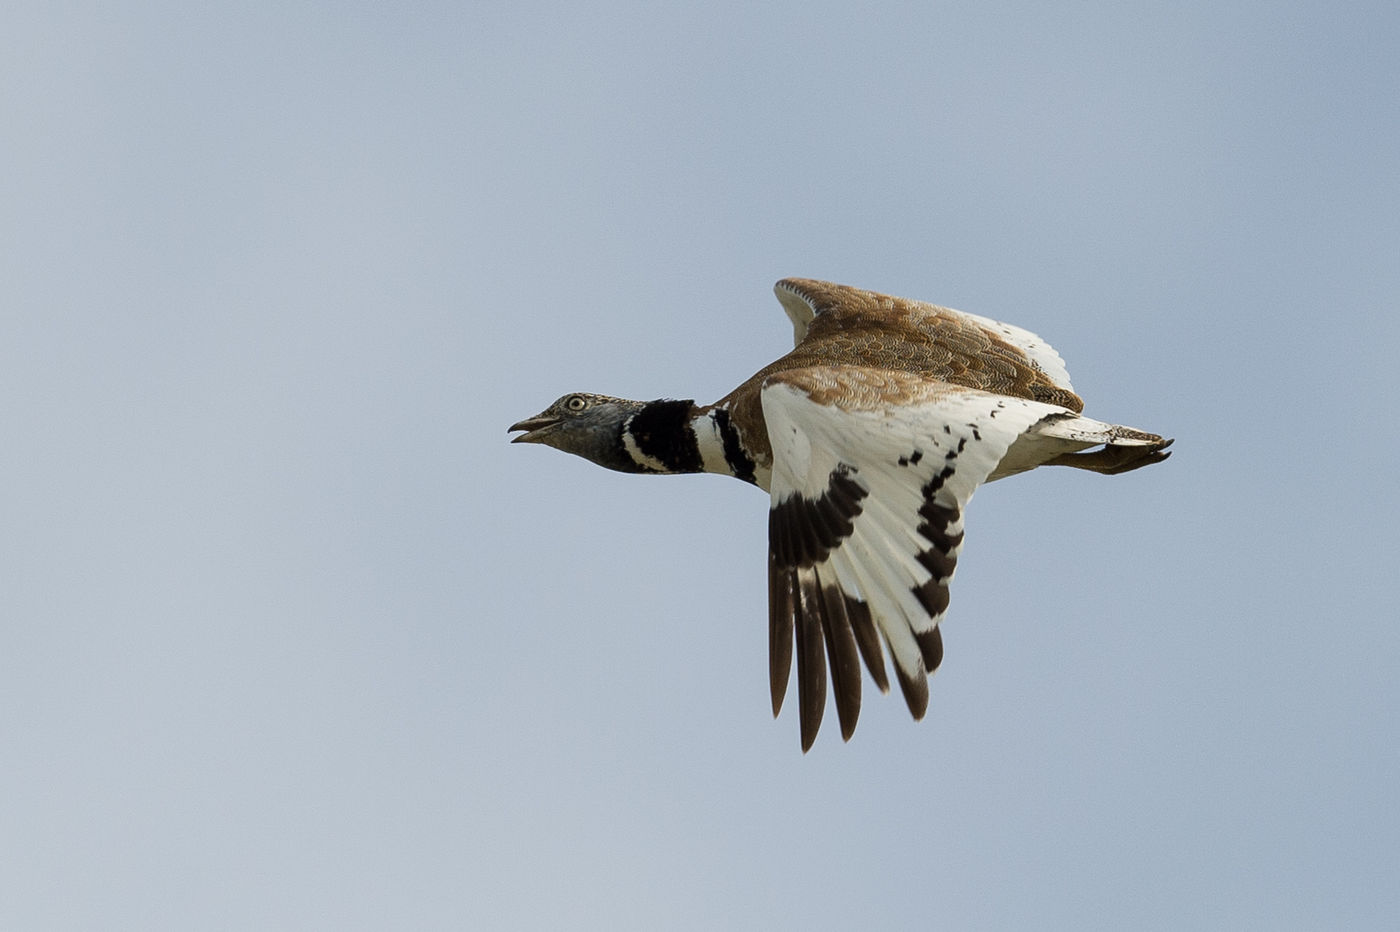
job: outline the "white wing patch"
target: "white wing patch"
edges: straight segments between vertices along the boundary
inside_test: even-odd
[[[797,640],[799,703],[804,750],[814,740],[825,703],[824,644],[829,655],[837,709],[845,738],[854,728],[860,701],[859,651],[881,691],[888,689],[878,642],[886,645],[912,715],[922,718],[928,703],[927,677],[941,661],[942,647],[938,626],[948,605],[948,589],[963,543],[963,512],[975,489],[989,476],[1018,437],[1044,419],[1070,414],[1063,408],[863,367],[826,367],[781,371],[764,382],[761,399],[773,451],[770,523],[770,673],[775,715],[786,690],[794,632]]]

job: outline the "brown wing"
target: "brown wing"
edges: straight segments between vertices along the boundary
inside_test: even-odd
[[[928,380],[1051,404],[1081,413],[1084,403],[1073,391],[1062,360],[1048,344],[1027,330],[947,308],[817,280],[790,278],[778,282],[774,289],[794,326],[797,345],[791,352],[765,367],[716,404],[728,410],[747,450],[764,466],[771,459],[770,444],[759,399],[763,382],[775,373],[812,367],[850,365],[916,374]]]
[[[912,372],[960,386],[1062,406],[1081,413],[1084,403],[1073,391],[1062,361],[1049,345],[1029,331],[948,308],[810,279],[783,279],[775,288],[800,337],[794,350],[759,373],[759,378],[783,370],[825,364],[852,364]]]

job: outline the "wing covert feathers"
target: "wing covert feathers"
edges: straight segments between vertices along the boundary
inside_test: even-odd
[[[1064,361],[1046,341],[1026,329],[945,307],[811,279],[787,278],[775,284],[775,292],[794,326],[795,351],[769,367],[795,368],[834,360],[913,372],[956,385],[1063,406],[1079,413],[1084,402],[1074,393]]]

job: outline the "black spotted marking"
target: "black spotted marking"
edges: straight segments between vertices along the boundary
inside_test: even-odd
[[[936,549],[922,551],[917,557],[918,561],[934,578],[930,581],[947,580],[951,578],[955,569],[956,559],[948,553]]]
[[[813,499],[796,493],[770,509],[769,524],[770,553],[780,567],[807,567],[825,560],[828,554],[853,532],[853,519],[863,511],[861,501],[869,493],[850,476],[855,469],[842,463],[829,474],[827,490]]]
[[[905,467],[918,464],[923,457],[923,451],[917,449],[907,456],[901,456],[898,460],[898,465]]]
[[[643,455],[659,461],[668,472],[685,473],[703,471],[703,463],[691,421],[694,413],[694,403],[689,401],[662,400],[648,403],[629,419],[627,430]]]
[[[931,499],[935,493],[941,489],[946,481],[955,474],[955,469],[951,464],[945,466],[943,470],[936,474],[922,487],[921,492],[925,499]]]
[[[921,522],[917,529],[918,534],[930,543],[930,547],[917,554],[916,560],[930,573],[930,578],[920,585],[911,588],[912,593],[931,618],[940,618],[949,606],[949,586],[956,567],[956,552],[963,540],[963,533],[949,530],[960,521],[960,510],[957,506],[941,504],[930,496],[921,507],[919,513]],[[931,670],[937,665],[931,661],[932,647],[923,642],[921,634],[921,642],[926,666]],[[941,643],[938,654],[941,658]]]
[[[749,483],[756,483],[755,464],[743,446],[738,430],[732,423],[728,410],[719,407],[713,414],[713,420],[722,440],[723,454],[733,476]]]
[[[923,520],[917,529],[919,534],[927,540],[939,551],[945,555],[949,555],[963,542],[963,532],[949,533],[949,527],[959,521],[961,511],[954,505],[943,505],[929,498],[920,509],[919,514]]]
[[[930,617],[939,617],[946,611],[949,603],[949,591],[946,582],[936,578],[932,578],[923,584],[912,588],[913,593]]]

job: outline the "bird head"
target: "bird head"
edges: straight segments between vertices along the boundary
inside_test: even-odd
[[[626,452],[623,434],[627,420],[643,408],[646,403],[608,396],[588,393],[573,393],[561,397],[539,414],[513,424],[508,431],[525,431],[510,442],[539,443],[580,456],[606,468],[627,472],[647,471]]]

